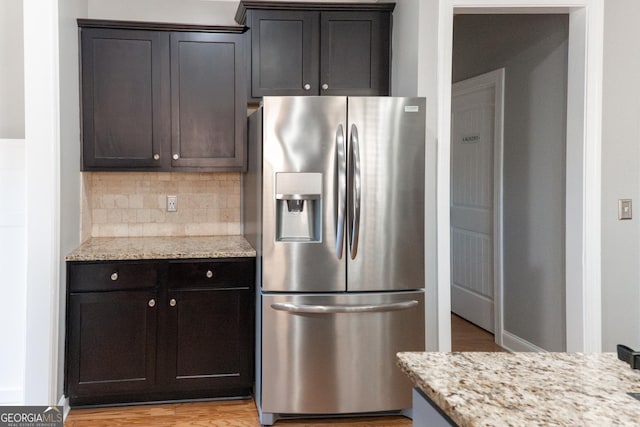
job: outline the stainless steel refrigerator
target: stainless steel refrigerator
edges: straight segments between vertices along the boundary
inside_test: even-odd
[[[397,351],[424,351],[424,179],[425,99],[388,97],[265,97],[262,106],[249,117],[248,171],[243,178],[243,231],[258,253],[257,283],[256,400],[262,425],[271,425],[281,416],[368,413],[406,410],[411,407],[411,384],[394,364]]]

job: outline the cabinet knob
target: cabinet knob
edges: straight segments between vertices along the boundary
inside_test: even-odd
[[[328,84],[324,83],[326,84],[322,84],[322,86],[321,86],[323,90],[327,90],[329,88]]]
[[[112,281],[116,281],[118,278],[119,277],[117,272],[113,272],[115,273],[112,273],[110,277]]]
[[[177,154],[173,154],[172,158],[175,160],[178,160],[179,159],[179,155]]]
[[[158,160],[160,159],[160,155],[158,154],[154,154],[153,156],[154,160]]]
[[[171,299],[170,299],[169,303],[171,307],[175,307],[177,303],[175,299],[173,298]]]
[[[311,89],[311,85],[309,83],[306,83],[306,85],[305,83],[303,87],[305,91],[306,89],[307,91]]]
[[[156,303],[155,299],[150,299],[148,302],[148,306],[150,307],[154,307],[156,304]]]
[[[210,270],[209,269],[206,273],[206,277],[208,278],[212,278],[213,276],[213,272]]]

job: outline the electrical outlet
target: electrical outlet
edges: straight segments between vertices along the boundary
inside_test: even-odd
[[[170,195],[168,196],[167,197],[167,211],[170,212],[176,212],[178,209],[178,203],[177,196],[175,195]]]

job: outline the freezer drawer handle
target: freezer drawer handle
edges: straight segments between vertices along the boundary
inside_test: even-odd
[[[316,313],[323,314],[346,313],[361,313],[397,311],[409,309],[415,307],[420,303],[415,300],[400,302],[375,305],[310,305],[286,303],[275,303],[270,306],[275,310],[297,313]]]

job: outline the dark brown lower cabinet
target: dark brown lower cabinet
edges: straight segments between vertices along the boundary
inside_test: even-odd
[[[65,391],[72,406],[94,405],[203,398],[250,397],[253,384],[254,278],[256,261],[252,258],[171,261],[69,262],[66,337]]]
[[[69,310],[71,322],[67,337],[69,344],[67,378],[68,384],[73,384],[74,394],[87,396],[106,393],[131,393],[145,391],[155,385],[157,314],[155,303],[157,296],[155,291],[117,291],[74,294],[70,296]]]
[[[243,355],[249,350],[236,337],[251,335],[245,317],[248,309],[252,304],[252,297],[249,288],[243,289],[223,289],[211,290],[205,289],[170,291],[167,342],[167,369],[168,381],[178,389],[189,390],[195,389],[242,388],[246,380],[245,373],[251,370],[250,359]]]

